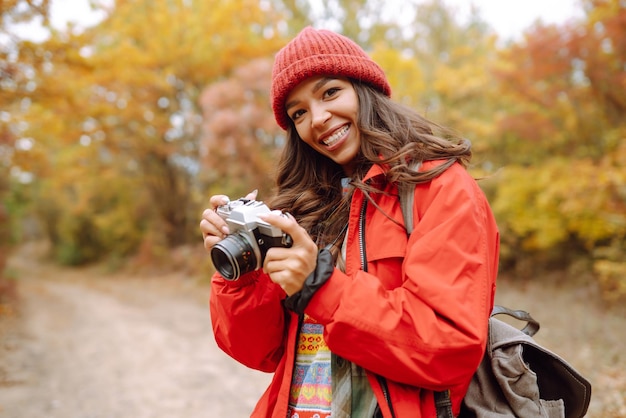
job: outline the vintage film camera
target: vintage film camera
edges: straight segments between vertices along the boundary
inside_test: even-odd
[[[257,217],[258,215],[273,212],[286,216],[279,211],[271,211],[263,202],[241,198],[221,206],[216,209],[217,214],[225,220],[231,233],[225,238],[217,243],[211,250],[211,256],[214,266],[225,279],[233,281],[238,279],[241,275],[261,268],[268,250],[273,247],[291,247],[293,242],[290,236],[279,229],[265,222]]]

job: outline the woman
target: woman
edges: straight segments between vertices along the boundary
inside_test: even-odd
[[[497,228],[486,198],[465,168],[471,157],[469,142],[444,134],[446,138],[434,134],[442,129],[390,99],[390,88],[384,73],[353,41],[334,32],[306,28],[277,54],[272,75],[272,107],[278,124],[287,131],[287,140],[278,169],[276,195],[265,203],[289,215],[267,214],[258,217],[292,236],[291,248],[274,247],[267,252],[262,268],[231,282],[216,274],[212,281],[210,307],[216,342],[226,353],[248,367],[274,373],[273,381],[257,404],[252,417],[377,417],[394,418],[436,417],[435,392],[448,391],[454,414],[458,415],[467,386],[482,357],[495,290],[499,240]],[[200,224],[207,251],[229,233],[225,221],[213,211],[228,200],[225,195],[213,196]],[[413,231],[407,236],[399,196],[399,188],[408,187],[413,197]]]

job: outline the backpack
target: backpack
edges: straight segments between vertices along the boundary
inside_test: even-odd
[[[532,337],[540,329],[540,324],[526,312],[521,310],[512,310],[496,304],[489,320],[488,340],[485,354],[477,370],[473,376],[461,407],[459,418],[516,418],[581,418],[586,414],[590,402],[591,392],[591,384],[561,357],[538,344]],[[409,235],[413,229],[413,209],[414,185],[400,185],[399,190],[399,197],[406,228]],[[437,418],[454,418],[449,391],[435,392],[435,400],[437,411]],[[494,317],[504,314],[526,323],[525,327],[520,330]]]

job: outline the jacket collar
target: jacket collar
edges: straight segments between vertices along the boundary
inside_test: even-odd
[[[387,171],[385,166],[378,164],[374,164],[368,171],[363,179],[363,183],[369,182],[373,179],[381,176],[384,177],[386,172]]]

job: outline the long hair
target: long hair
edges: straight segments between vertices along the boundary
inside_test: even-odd
[[[356,91],[359,103],[357,122],[361,137],[360,151],[356,158],[356,168],[350,182],[352,189],[359,188],[367,195],[380,191],[362,181],[372,164],[380,164],[386,167],[386,181],[400,185],[414,185],[431,181],[457,161],[466,168],[471,158],[470,142],[457,136],[454,132],[422,117],[415,110],[394,101],[370,86],[351,80]],[[320,154],[299,138],[295,126],[291,123],[287,130],[287,141],[278,164],[275,196],[267,202],[270,207],[290,212],[321,247],[332,242],[340,242],[340,236],[348,220],[351,192],[343,194],[341,180],[345,176],[342,167],[327,157]],[[442,164],[430,170],[420,171],[421,162],[442,159]]]

